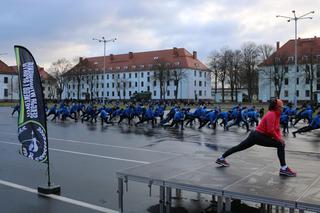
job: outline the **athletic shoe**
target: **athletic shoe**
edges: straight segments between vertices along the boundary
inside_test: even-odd
[[[228,162],[224,159],[222,159],[218,158],[216,161],[216,163],[224,167],[229,167],[230,166]]]
[[[297,173],[288,167],[285,169],[280,169],[279,175],[281,176],[296,177],[297,175]]]

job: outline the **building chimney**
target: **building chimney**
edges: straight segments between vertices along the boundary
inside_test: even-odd
[[[133,57],[133,52],[129,52],[129,59],[132,59]]]
[[[280,42],[278,40],[276,43],[276,49],[277,51],[280,47]]]
[[[114,60],[114,55],[112,54],[110,54],[110,60]]]
[[[79,57],[79,62],[80,64],[83,60],[83,57]]]
[[[179,55],[178,52],[178,48],[177,47],[173,47],[173,54],[174,56],[178,56]]]
[[[193,51],[193,59],[197,59],[197,51]]]

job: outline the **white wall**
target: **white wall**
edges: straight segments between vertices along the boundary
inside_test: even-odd
[[[19,98],[19,90],[18,75],[12,75],[4,74],[0,74],[0,100],[18,100]],[[5,96],[5,90],[9,91],[8,92],[7,96]],[[3,79],[7,78],[7,83],[4,83],[5,80]]]
[[[137,71],[133,72],[117,71],[117,73],[106,73],[105,76],[105,85],[103,90],[102,85],[104,81],[102,78],[103,74],[88,75],[89,77],[89,84],[86,83],[87,76],[83,76],[85,80],[80,82],[80,99],[85,99],[82,93],[86,93],[88,88],[90,94],[90,83],[94,82],[95,86],[98,82],[99,87],[93,89],[94,93],[98,92],[98,99],[103,97],[102,92],[105,91],[106,98],[111,99],[119,99],[119,96],[117,95],[116,82],[118,75],[123,83],[123,78],[127,85],[126,86],[126,93],[124,98],[123,95],[123,89],[120,90],[121,94],[121,98],[130,99],[129,93],[130,91],[132,95],[135,91],[137,92],[148,91],[148,86],[150,91],[152,94],[152,99],[160,99],[160,85],[159,81],[156,81],[156,86],[154,86],[153,71],[149,70],[144,71]],[[199,99],[211,99],[211,76],[208,71],[202,71],[196,70],[196,74],[194,74],[194,70],[190,69],[184,69],[183,71],[185,72],[187,77],[179,82],[178,95],[178,99],[195,99],[195,91]],[[68,98],[68,92],[69,94],[69,98],[77,99],[77,80],[75,79],[69,82],[62,95],[63,98]],[[168,96],[166,92],[165,97],[167,99],[174,99],[175,97],[174,93],[175,87],[173,81],[170,81],[167,90],[170,91]],[[194,81],[196,81],[196,86],[194,86]],[[131,87],[129,87],[129,82],[131,82]],[[97,98],[95,94],[92,98]],[[201,86],[198,84],[201,80]],[[115,75],[113,80],[112,75]],[[97,81],[97,76],[100,78]],[[111,86],[114,82],[114,87]],[[94,80],[92,82],[92,75]],[[122,75],[125,73],[125,76]]]

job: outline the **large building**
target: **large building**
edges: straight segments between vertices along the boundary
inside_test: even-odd
[[[9,66],[0,60],[0,101],[15,101],[19,99],[19,86],[17,68],[16,66]],[[56,80],[43,69],[45,68],[39,67],[39,70],[40,76],[42,80],[42,84],[44,93],[44,97],[47,99],[56,99],[57,97],[56,90],[56,86],[55,84]]]
[[[19,97],[18,93],[19,95],[18,76],[16,70],[6,64],[0,60],[0,100],[2,101],[6,101],[17,100]]]
[[[192,54],[183,48],[175,48],[171,49],[146,52],[142,52],[113,55],[113,54],[103,57],[80,58],[79,63],[70,70],[64,74],[66,85],[63,92],[62,97],[68,99],[101,99],[104,97],[107,99],[130,99],[134,93],[145,92],[150,92],[153,99],[181,99],[185,100],[196,99],[211,99],[211,76],[210,71],[197,57],[197,53],[195,50]]]
[[[259,100],[266,102],[271,97],[277,97],[278,93],[281,99],[288,101],[307,101],[312,100],[320,102],[320,38],[314,37],[315,38],[297,39],[298,54],[297,61],[298,63],[297,70],[295,70],[295,49],[294,40],[290,40],[282,46],[277,43],[277,51],[260,65],[259,78]]]

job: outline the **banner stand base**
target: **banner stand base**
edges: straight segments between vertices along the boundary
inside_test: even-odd
[[[61,191],[61,187],[58,185],[54,185],[50,186],[39,186],[38,189],[38,193],[43,194],[53,194],[60,195]]]

